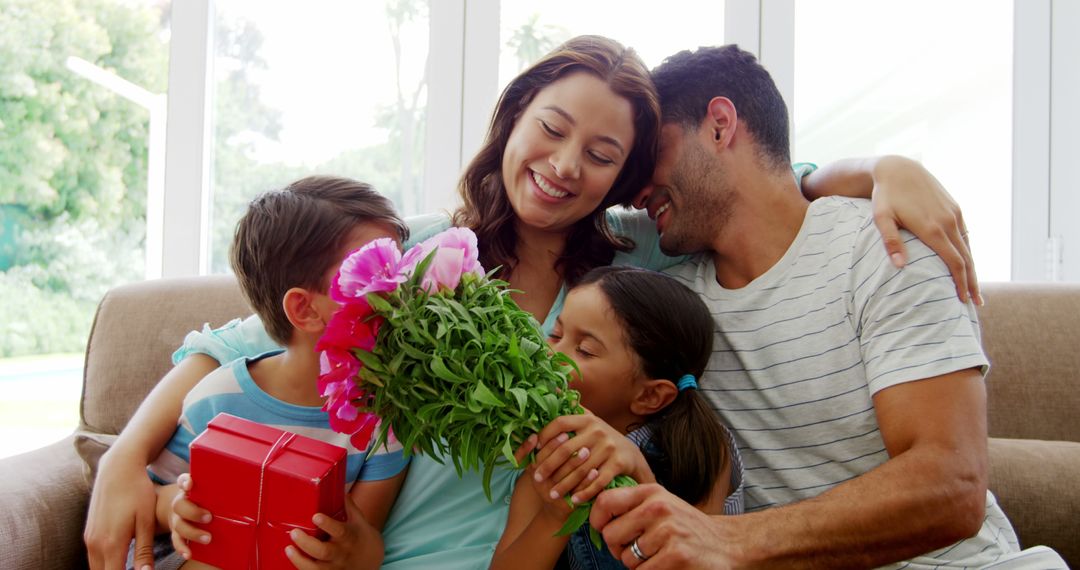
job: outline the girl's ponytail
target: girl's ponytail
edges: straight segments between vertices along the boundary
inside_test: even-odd
[[[691,504],[697,505],[707,500],[715,482],[729,461],[727,436],[716,415],[696,388],[681,389],[675,400],[661,412],[651,417],[646,425],[652,432],[651,441],[654,447],[646,453],[649,462],[658,466],[655,470],[659,483],[674,494]]]

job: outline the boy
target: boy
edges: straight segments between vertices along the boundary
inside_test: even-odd
[[[403,241],[409,232],[389,201],[366,184],[343,178],[316,176],[297,181],[282,190],[263,194],[252,201],[236,229],[230,261],[243,293],[273,339],[286,348],[251,358],[242,358],[222,366],[202,380],[185,398],[178,428],[162,454],[147,468],[159,486],[156,512],[159,531],[171,530],[173,546],[186,560],[191,556],[186,540],[211,541],[208,533],[186,521],[209,521],[210,514],[181,495],[192,482],[187,475],[190,443],[220,411],[332,443],[347,449],[348,520],[344,523],[318,513],[313,521],[331,536],[325,543],[293,530],[295,545],[286,549],[291,560],[342,561],[355,568],[378,567],[383,553],[379,529],[384,523],[403,480],[407,463],[399,446],[364,449],[353,446],[349,435],[333,432],[317,386],[320,367],[315,345],[338,305],[327,294],[330,282],[347,254],[374,239],[388,237]]]

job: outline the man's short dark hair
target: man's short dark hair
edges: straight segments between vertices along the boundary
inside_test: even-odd
[[[270,337],[283,345],[289,343],[293,330],[282,306],[284,295],[290,288],[297,287],[323,292],[328,289],[327,275],[341,259],[342,250],[354,229],[365,223],[383,223],[403,241],[409,236],[407,227],[398,215],[391,201],[374,190],[370,185],[346,178],[323,176],[313,176],[299,180],[280,190],[263,193],[254,199],[237,225],[230,255],[231,266],[249,303],[261,319]]]
[[[694,51],[683,51],[669,57],[651,73],[659,93],[663,123],[675,123],[688,130],[696,130],[706,115],[708,102],[719,95],[733,101],[740,120],[758,143],[771,166],[790,165],[789,129],[787,108],[772,78],[751,53],[741,50],[735,44],[718,47],[702,47]]]

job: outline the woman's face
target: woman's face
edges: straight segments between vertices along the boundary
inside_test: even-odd
[[[635,384],[643,375],[638,356],[627,343],[622,326],[612,310],[606,297],[596,284],[576,287],[567,294],[563,310],[548,340],[553,349],[568,355],[576,362],[581,374],[579,378],[574,378],[570,386],[580,392],[582,405],[615,428],[625,432],[628,426],[637,419],[630,410]]]
[[[587,72],[577,72],[566,76],[540,90],[515,123],[502,156],[502,174],[509,200],[521,223],[535,229],[557,232],[565,231],[596,209],[613,185],[634,143],[633,109],[630,101],[614,93],[605,82]]]

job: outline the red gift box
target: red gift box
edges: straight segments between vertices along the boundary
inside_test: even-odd
[[[285,547],[294,543],[287,534],[295,527],[315,537],[322,533],[311,521],[313,514],[321,512],[345,521],[344,503],[346,450],[338,446],[222,413],[209,422],[207,429],[193,440],[190,446],[190,469],[194,485],[190,494],[191,501],[213,513],[212,522],[201,526],[211,534],[211,544],[189,543],[193,559],[224,569],[255,569],[294,568],[285,554]]]

